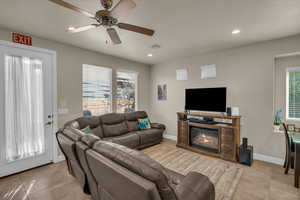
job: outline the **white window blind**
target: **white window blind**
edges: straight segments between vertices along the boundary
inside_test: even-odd
[[[300,67],[297,67],[293,68],[289,68],[287,73],[288,77],[287,82],[288,86],[287,84],[287,118],[290,119],[299,119],[300,121]]]
[[[83,65],[83,81],[82,85],[83,91],[83,107],[84,115],[101,115],[112,111],[112,69],[110,68],[101,67],[89,65]]]

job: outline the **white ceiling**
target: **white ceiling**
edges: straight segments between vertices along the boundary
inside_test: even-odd
[[[94,21],[80,14],[52,3],[46,0],[0,0],[0,26],[46,38],[105,53],[145,63],[154,64],[180,56],[184,56],[247,44],[255,42],[283,37],[300,33],[300,0],[135,0],[138,6],[119,21],[152,28],[156,31],[154,37],[150,37],[123,30],[118,30],[123,43],[119,46],[104,43],[109,39],[104,29],[100,28],[70,35],[64,31],[70,25],[77,26],[89,24]],[[65,0],[93,13],[101,8],[99,0]],[[235,28],[241,29],[241,34],[232,36],[231,31]],[[159,44],[163,47],[157,51],[150,48],[153,44]],[[152,53],[154,57],[148,58],[147,53]]]

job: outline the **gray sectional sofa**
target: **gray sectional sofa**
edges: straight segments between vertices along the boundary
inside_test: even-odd
[[[165,129],[164,125],[156,123],[151,123],[151,129],[141,130],[139,128],[138,119],[145,118],[149,117],[145,111],[138,111],[136,112],[121,114],[113,113],[107,114],[100,116],[82,117],[67,123],[66,122],[65,128],[71,128],[79,130],[83,129],[88,126],[93,130],[93,134],[97,136],[103,140],[119,144],[135,149],[141,149],[153,145],[160,143],[163,137],[163,133]]]
[[[214,186],[207,177],[196,172],[192,172],[185,176],[177,173],[164,167],[141,152],[133,149],[139,149],[160,143],[165,127],[160,124],[151,124],[151,129],[145,130],[139,130],[138,126],[137,119],[147,117],[146,112],[141,111],[127,114],[109,114],[97,117],[85,117],[77,119],[67,123],[64,128],[57,132],[57,139],[61,149],[65,156],[68,164],[69,171],[80,183],[85,193],[90,194],[93,200],[200,200],[215,200],[215,191]],[[80,130],[88,125],[92,130],[93,134],[85,134]]]

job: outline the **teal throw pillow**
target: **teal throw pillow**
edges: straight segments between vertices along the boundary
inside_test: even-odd
[[[142,119],[138,119],[139,124],[139,128],[142,130],[149,129],[151,128],[151,126],[149,118],[144,118]]]
[[[88,126],[83,129],[81,129],[81,131],[87,134],[93,133],[92,128],[91,130],[90,126]]]

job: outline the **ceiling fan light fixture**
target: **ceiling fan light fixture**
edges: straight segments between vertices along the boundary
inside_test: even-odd
[[[232,32],[233,35],[239,34],[241,31],[240,29],[234,29]]]
[[[78,27],[69,26],[66,30],[69,33],[77,33],[89,30],[93,28],[96,28],[100,26],[106,28],[109,35],[114,44],[121,44],[120,38],[117,32],[113,27],[115,26],[121,29],[149,36],[153,36],[155,32],[154,30],[147,28],[130,24],[124,23],[118,23],[118,18],[132,9],[136,7],[136,3],[132,0],[118,0],[118,3],[112,8],[114,0],[100,0],[105,10],[100,10],[93,14],[89,12],[63,0],[47,0],[58,5],[65,8],[72,10],[88,17],[96,21],[96,23],[90,25]]]

